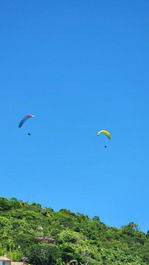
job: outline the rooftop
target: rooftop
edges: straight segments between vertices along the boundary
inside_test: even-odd
[[[0,256],[0,261],[11,261],[5,254],[4,256]]]

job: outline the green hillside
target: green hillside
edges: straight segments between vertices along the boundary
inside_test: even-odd
[[[132,222],[120,229],[110,227],[101,222],[99,217],[90,218],[87,216],[80,213],[73,213],[69,210],[63,209],[57,212],[50,208],[42,208],[40,204],[36,203],[30,204],[13,198],[9,200],[4,198],[0,198],[0,255],[6,254],[15,261],[20,261],[23,256],[25,260],[34,265],[62,265],[66,264],[79,265],[119,265],[123,264],[128,265],[145,265],[149,264],[149,235],[142,232],[138,229],[137,225]]]

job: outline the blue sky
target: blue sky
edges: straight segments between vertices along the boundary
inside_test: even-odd
[[[0,175],[1,197],[16,197],[21,200],[40,203],[45,207],[51,207],[56,211],[63,208],[93,216],[99,216],[103,222],[111,226],[120,227],[133,220],[144,232],[149,229],[148,193],[149,179],[149,140],[148,136],[149,126],[148,118],[149,108],[149,64],[149,18],[148,14],[149,4],[148,0],[112,1],[89,0],[63,1],[34,1],[7,0],[0,3],[0,111],[1,115],[0,160]],[[17,126],[21,118],[28,113],[36,114],[36,118],[28,121],[20,130]],[[104,136],[96,137],[96,132],[101,129],[108,129],[113,136],[110,142]],[[28,137],[26,132],[31,132],[32,136]],[[108,148],[103,148],[106,143]]]

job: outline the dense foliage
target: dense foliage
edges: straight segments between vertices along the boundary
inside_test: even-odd
[[[4,198],[0,198],[0,255],[6,254],[15,261],[20,261],[22,257],[26,257],[25,259],[30,263],[34,265],[63,265],[67,264],[76,265],[145,265],[149,264],[149,233],[145,234],[138,229],[137,225],[132,222],[120,229],[109,227],[100,221],[99,217],[90,218],[87,216],[79,213],[75,214],[68,210],[62,208],[59,212],[55,212],[52,208],[42,208],[40,204],[33,203],[31,204],[13,198],[9,200]]]

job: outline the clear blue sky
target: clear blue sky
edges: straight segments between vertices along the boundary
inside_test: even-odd
[[[53,1],[25,0],[6,0],[1,2],[0,7],[0,109],[1,116],[0,149],[0,183],[1,189],[0,196],[9,198],[16,197],[21,200],[40,203],[45,207],[51,207],[56,211],[63,208],[93,216],[99,216],[103,222],[111,226],[120,227],[133,220],[144,231],[149,230],[149,94],[149,0],[114,1],[88,0],[65,1],[57,0]],[[18,124],[21,118],[28,113],[36,114],[36,119],[29,120],[22,129],[18,129]],[[96,132],[101,129],[108,129],[112,135],[112,140],[108,141],[104,136],[96,137]],[[32,136],[28,137],[26,132],[31,132]],[[108,148],[103,148],[106,143]]]

